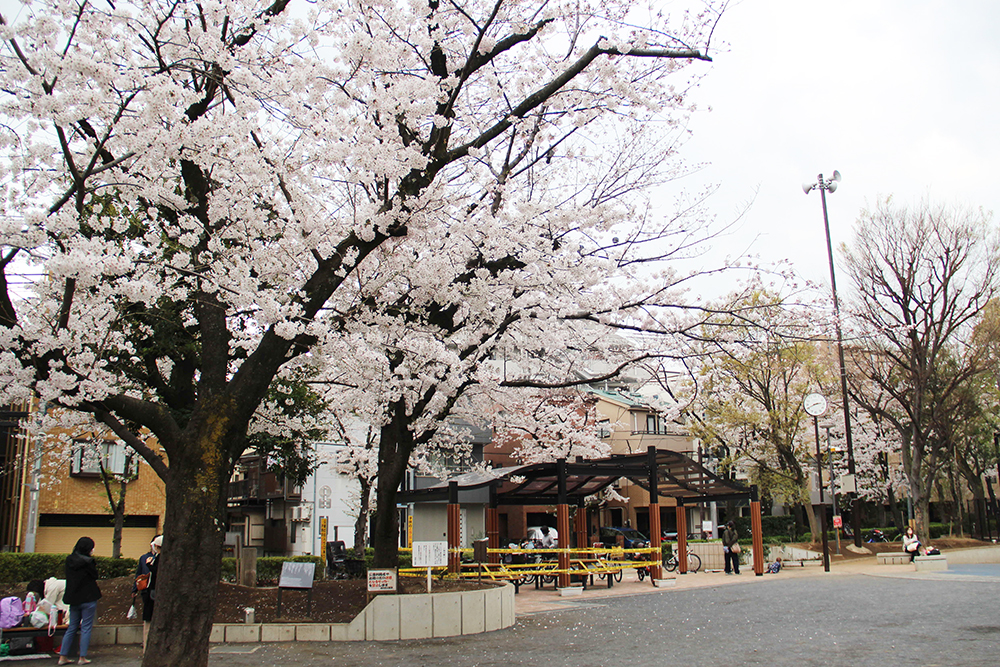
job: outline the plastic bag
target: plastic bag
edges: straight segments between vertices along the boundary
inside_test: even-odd
[[[126,618],[131,620],[137,618],[138,615],[135,604],[132,604],[126,614]]]
[[[29,621],[32,626],[39,629],[44,628],[49,624],[49,617],[47,613],[41,609],[37,609],[31,613],[29,617]]]

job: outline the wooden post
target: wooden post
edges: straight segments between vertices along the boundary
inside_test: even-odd
[[[577,548],[587,548],[591,546],[588,540],[588,530],[587,511],[584,497],[581,496],[578,501],[575,522]]]
[[[658,499],[658,466],[655,446],[650,446],[647,450],[647,460],[649,480],[649,519],[650,547],[657,550],[650,554],[652,560],[661,560],[661,540],[660,509]],[[651,582],[660,579],[662,575],[660,566],[652,565],[649,569],[650,578]]]
[[[569,515],[567,499],[567,481],[566,458],[557,459],[558,497],[557,518],[558,546],[560,550],[558,556],[558,565],[560,570],[568,570],[570,566],[570,556],[568,552],[570,542],[569,529]],[[561,572],[558,576],[558,587],[568,587],[570,583],[570,574]]]
[[[761,509],[759,498],[759,488],[754,484],[751,488],[751,524],[753,559],[753,565],[754,573],[758,576],[764,575],[764,561],[762,531]]]
[[[252,547],[242,548],[240,560],[240,584],[247,587],[256,587],[257,575],[257,549]]]
[[[676,515],[678,550],[677,556],[678,560],[678,572],[681,574],[687,574],[687,532],[686,511],[683,498],[677,498]]]
[[[449,554],[448,559],[448,572],[455,574],[461,573],[461,557],[458,551],[461,545],[461,520],[460,505],[458,499],[458,482],[449,482],[449,503],[447,507],[447,538]]]
[[[488,546],[490,550],[501,549],[499,530],[499,514],[497,504],[497,488],[496,483],[490,485],[490,503],[486,513],[486,530],[488,541]],[[492,564],[500,564],[500,554],[494,552],[489,554],[488,562]]]

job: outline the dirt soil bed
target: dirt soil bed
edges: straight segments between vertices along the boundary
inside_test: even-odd
[[[282,590],[282,617],[277,616],[277,587],[248,588],[226,583],[219,584],[215,623],[244,623],[246,607],[254,607],[256,623],[294,623],[298,622],[345,623],[354,619],[367,605],[366,580],[361,580],[316,581],[312,593],[312,614],[307,616],[307,592],[297,590]],[[125,617],[131,604],[132,576],[99,581],[102,597],[98,604],[97,625],[125,625],[142,623],[139,619],[129,620]],[[465,590],[475,590],[491,586],[470,581],[434,580],[432,592],[451,592]],[[426,580],[421,578],[400,577],[401,594],[426,593]],[[0,584],[0,597],[15,596],[23,598],[25,594],[25,584]]]

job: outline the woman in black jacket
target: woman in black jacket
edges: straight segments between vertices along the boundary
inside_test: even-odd
[[[79,631],[79,665],[87,664],[91,662],[87,657],[91,633],[96,613],[97,601],[102,595],[97,583],[98,576],[95,559],[91,556],[96,543],[89,537],[81,537],[76,544],[73,553],[67,557],[65,567],[66,588],[63,598],[64,602],[70,606],[70,618],[60,651],[59,665],[69,664],[72,660],[68,656],[75,636]]]
[[[133,587],[133,606],[137,595],[141,595],[143,606],[142,618],[143,622],[143,636],[142,640],[143,652],[145,652],[150,624],[152,617],[155,601],[154,595],[159,554],[162,546],[163,536],[158,534],[150,543],[150,551],[139,558],[136,576],[136,582]],[[145,576],[145,588],[139,589],[138,584],[140,576]]]

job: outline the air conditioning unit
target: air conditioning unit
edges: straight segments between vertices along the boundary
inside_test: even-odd
[[[305,505],[301,505],[299,506],[295,506],[291,508],[291,520],[294,522],[309,522],[311,518],[311,506]]]

